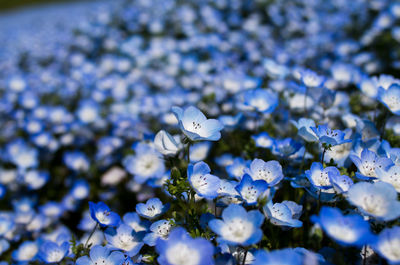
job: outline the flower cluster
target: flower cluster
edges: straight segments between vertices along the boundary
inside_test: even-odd
[[[0,205],[0,264],[99,264],[118,265],[141,264],[183,265],[242,264],[400,264],[400,49],[400,3],[386,0],[323,1],[290,0],[286,1],[238,0],[118,0],[106,2],[70,4],[69,8],[60,6],[23,14],[24,20],[16,13],[0,21]],[[35,22],[41,14],[46,25],[28,23],[30,14]],[[73,11],[73,5],[92,10],[87,14]]]

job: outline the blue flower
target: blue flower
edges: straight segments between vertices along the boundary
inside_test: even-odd
[[[89,184],[87,181],[83,180],[77,180],[71,189],[70,193],[74,199],[78,200],[82,200],[88,197],[89,196],[90,188]]]
[[[380,157],[376,155],[376,153],[365,148],[361,153],[361,157],[354,155],[350,155],[350,159],[351,159],[358,169],[358,172],[356,172],[356,177],[363,180],[372,180],[377,178],[376,169],[379,168],[383,170],[387,170],[393,164],[392,160],[386,157]]]
[[[138,203],[136,206],[136,211],[140,216],[151,220],[156,218],[160,216],[164,213],[169,209],[169,204],[165,204],[164,206],[159,198],[150,198],[145,204],[143,203]]]
[[[306,176],[313,186],[320,189],[328,189],[332,187],[332,185],[330,181],[330,176],[333,178],[338,175],[340,175],[340,174],[339,170],[335,167],[332,166],[324,168],[322,164],[318,162],[313,162],[311,166],[310,170],[306,170],[305,173]]]
[[[373,234],[371,233],[369,223],[364,220],[362,216],[356,214],[344,216],[339,209],[330,207],[322,207],[319,213],[319,216],[312,216],[311,219],[314,223],[318,223],[325,232],[332,238],[340,244],[346,246],[358,246],[360,247],[366,244],[373,242],[374,238]]]
[[[216,176],[209,174],[211,171],[209,167],[206,163],[201,161],[193,165],[191,163],[188,167],[187,172],[188,179],[191,186],[196,192],[198,195],[207,199],[215,199],[218,195],[218,191],[220,184],[220,179]]]
[[[193,163],[201,161],[207,158],[207,156],[211,148],[212,143],[210,142],[196,142],[190,147],[190,151],[189,158],[191,163]]]
[[[301,255],[295,251],[291,249],[279,249],[281,250],[276,250],[269,252],[264,251],[266,250],[260,250],[255,253],[255,261],[251,264],[254,265],[277,265],[275,264],[284,265],[302,265],[303,263],[303,259]]]
[[[400,226],[396,226],[391,228],[386,228],[382,230],[378,236],[376,241],[372,245],[373,249],[375,250],[391,264],[400,264]]]
[[[349,189],[354,183],[352,179],[346,175],[342,175],[334,173],[335,174],[332,174],[328,173],[329,179],[334,189],[338,194],[345,193],[349,190]]]
[[[300,216],[302,210],[302,206],[296,204],[296,203],[289,201],[284,201],[281,203],[277,203],[273,204],[270,200],[263,208],[265,216],[269,219],[271,223],[278,226],[289,227],[293,227],[297,228],[302,226],[302,222],[298,219]]]
[[[189,236],[185,229],[179,227],[172,230],[167,240],[159,238],[156,243],[156,250],[159,255],[157,261],[162,265],[210,265],[214,264],[213,259],[214,248],[212,244],[205,239],[201,238],[196,238],[194,239]]]
[[[306,87],[311,87],[313,88],[322,86],[325,80],[325,78],[324,77],[317,74],[314,71],[307,69],[300,72],[301,78],[301,80]]]
[[[195,107],[191,106],[183,110],[179,107],[173,107],[172,111],[175,115],[179,123],[179,125],[182,131],[190,140],[195,141],[204,140],[217,141],[220,139],[221,135],[220,131],[224,128],[223,124],[217,120],[213,119],[207,119],[201,111]]]
[[[144,243],[150,246],[155,246],[158,238],[165,239],[167,239],[168,236],[172,227],[172,225],[170,221],[166,220],[160,220],[156,222],[155,222],[150,226],[150,230],[151,232],[147,234],[146,235],[143,239]]]
[[[102,202],[98,202],[97,204],[92,202],[89,202],[89,208],[91,217],[102,227],[105,227],[110,226],[114,227],[118,226],[121,220],[118,214],[114,212],[110,211],[110,209],[106,204]]]
[[[90,163],[88,158],[83,152],[77,151],[73,151],[69,152],[65,152],[63,158],[64,162],[69,169],[77,171],[86,171],[89,169]]]
[[[11,163],[15,164],[21,171],[25,171],[26,169],[35,167],[37,166],[39,162],[38,158],[39,154],[37,149],[34,148],[29,146],[26,142],[21,139],[17,139],[8,144],[7,143],[6,150],[7,156]]]
[[[212,231],[216,233],[219,237],[217,241],[221,243],[226,243],[230,245],[239,245],[246,246],[257,243],[261,240],[263,232],[260,228],[264,220],[264,216],[257,210],[253,210],[248,212],[240,205],[230,204],[222,213],[222,220],[218,219],[214,219],[209,222],[209,226]]]
[[[350,139],[344,139],[345,135],[346,135],[343,131],[339,130],[334,130],[330,129],[327,125],[320,125],[317,127],[311,127],[311,128],[318,138],[320,143],[322,144],[326,144],[332,146],[340,145],[346,143],[353,141]]]
[[[259,88],[257,89],[249,90],[244,92],[244,105],[250,107],[251,109],[265,114],[272,113],[278,105],[279,102],[277,94],[268,90]]]
[[[268,184],[263,180],[257,180],[253,181],[251,177],[247,174],[245,174],[242,179],[239,185],[237,185],[235,189],[238,191],[241,197],[246,203],[248,205],[253,205],[257,204],[257,201],[259,197],[263,195],[263,194],[268,188]]]
[[[136,232],[129,226],[123,223],[121,223],[116,229],[111,227],[107,228],[104,233],[106,239],[108,243],[108,247],[113,250],[120,250],[124,251],[131,257],[137,255],[144,244],[143,244],[142,240],[143,236],[143,232]]]
[[[400,114],[400,85],[398,84],[393,84],[387,89],[379,88],[378,96],[378,100],[382,103],[394,114],[399,116]]]
[[[242,119],[243,115],[242,113],[238,113],[238,114],[234,116],[224,115],[219,116],[218,120],[223,124],[225,129],[232,130],[236,128],[240,123]]]
[[[316,126],[314,120],[305,118],[300,118],[297,122],[292,120],[291,122],[298,130],[298,135],[302,137],[305,141],[312,142],[314,142],[318,140],[318,138],[317,136],[312,129],[312,128]]]
[[[38,256],[42,261],[48,264],[55,263],[57,263],[64,259],[64,257],[68,254],[69,248],[70,246],[68,242],[64,242],[60,245],[51,241],[46,241],[40,245]]]
[[[0,239],[0,255],[1,255],[9,249],[10,245],[10,243],[5,239]]]
[[[299,152],[304,148],[301,143],[300,143],[296,141],[291,138],[287,138],[283,139],[275,139],[272,151],[275,155],[283,157],[289,157]]]
[[[391,184],[384,182],[369,183],[365,182],[358,182],[350,187],[348,191],[348,201],[355,206],[364,214],[375,218],[378,220],[386,221],[390,221],[400,217],[400,203],[397,199],[397,193],[395,189]]]
[[[389,168],[390,169],[385,170],[380,168],[379,167],[375,169],[376,174],[379,180],[392,184],[398,193],[400,193],[400,165],[394,165]]]
[[[76,264],[77,265],[92,265],[97,264],[102,265],[100,264],[113,265],[122,265],[125,260],[124,254],[122,252],[118,251],[110,252],[112,251],[108,248],[100,245],[95,245],[90,249],[89,258],[88,256],[84,256],[77,259]]]
[[[158,151],[164,155],[169,156],[175,156],[183,147],[183,146],[180,141],[179,136],[178,137],[174,137],[167,132],[163,130],[160,130],[156,135],[154,139],[154,143],[155,147]]]
[[[14,220],[11,218],[7,216],[0,216],[0,236],[4,236],[5,235],[9,232],[14,228],[15,224]]]
[[[250,166],[251,161],[249,160],[244,160],[244,159],[240,157],[236,157],[230,165],[226,166],[226,170],[230,177],[239,180],[242,178],[245,169]]]
[[[254,159],[251,164],[250,167],[251,168],[247,168],[243,171],[251,176],[253,180],[263,180],[268,183],[269,186],[273,186],[278,184],[283,178],[283,174],[282,167],[279,163],[278,161],[273,160],[266,162],[261,159]]]
[[[141,220],[139,216],[136,212],[129,212],[123,215],[123,222],[131,227],[135,230],[135,232],[147,231],[151,223],[147,220]]]
[[[124,158],[123,163],[128,172],[134,175],[134,179],[137,183],[141,184],[151,179],[157,179],[162,177],[165,172],[165,167],[163,159],[161,154],[156,150],[154,146],[147,144],[143,142],[135,143],[133,148],[135,152],[135,155],[130,155]]]
[[[263,132],[257,135],[252,135],[252,139],[254,140],[256,146],[262,148],[269,148],[273,147],[274,143],[273,137],[272,139],[267,132]]]
[[[42,188],[45,185],[49,178],[49,176],[48,172],[42,171],[33,170],[29,170],[24,174],[23,175],[23,179],[24,181],[30,189],[35,190]]]

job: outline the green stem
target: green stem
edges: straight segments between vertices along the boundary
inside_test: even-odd
[[[324,160],[325,154],[327,149],[325,147],[322,154],[321,162],[322,166],[324,164]]]
[[[244,255],[242,262],[242,265],[245,265],[245,263],[247,256],[248,250],[246,247]]]
[[[189,164],[190,162],[190,148],[191,142],[189,141],[187,145],[187,160]]]
[[[86,241],[84,247],[87,248],[88,243],[91,238],[92,237],[94,233],[97,229],[99,225],[99,223],[96,223],[95,227],[94,227]]]

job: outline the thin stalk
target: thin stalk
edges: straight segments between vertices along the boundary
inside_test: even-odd
[[[321,163],[322,164],[324,164],[324,160],[325,154],[327,149],[325,147],[322,154]]]
[[[86,248],[88,244],[89,240],[90,240],[94,233],[97,229],[99,225],[99,223],[96,223],[95,227],[94,227],[86,241],[84,247]]]
[[[247,256],[248,250],[246,247],[244,255],[242,262],[242,265],[245,265],[245,263]]]

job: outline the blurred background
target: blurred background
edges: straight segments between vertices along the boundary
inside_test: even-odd
[[[78,0],[11,0],[13,1],[7,0],[0,0],[0,11],[3,11],[12,9],[20,7],[30,6],[34,6],[40,4],[58,3],[63,2],[75,2]]]

